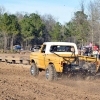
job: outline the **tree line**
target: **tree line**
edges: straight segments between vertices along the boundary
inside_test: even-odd
[[[85,8],[83,0],[80,5],[80,10],[75,12],[74,11],[74,15],[69,22],[67,22],[63,25],[59,22],[51,15],[50,14],[46,15],[40,15],[37,13],[30,13],[32,14],[24,13],[25,14],[17,12],[16,14],[10,14],[6,12],[5,13],[4,7],[0,7],[0,49],[2,49],[5,51],[8,49],[12,51],[14,45],[22,45],[20,46],[24,48],[22,49],[29,49],[29,48],[34,46],[35,45],[40,45],[44,42],[51,41],[59,41],[70,42],[74,42],[79,46],[87,45],[89,42],[98,43],[96,44],[100,45],[100,0],[95,0],[91,2],[90,2],[88,6],[88,13],[85,13]]]

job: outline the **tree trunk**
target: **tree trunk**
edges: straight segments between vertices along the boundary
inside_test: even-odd
[[[11,40],[10,50],[13,51],[13,47],[14,35],[12,35]]]
[[[4,37],[4,52],[6,52],[7,48],[7,37],[5,32],[3,33]]]

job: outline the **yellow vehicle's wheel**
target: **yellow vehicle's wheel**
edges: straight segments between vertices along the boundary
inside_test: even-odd
[[[32,74],[35,78],[39,73],[39,70],[34,62],[31,66],[30,70],[31,76]]]
[[[55,69],[53,65],[54,64],[49,64],[46,70],[46,79],[49,81],[56,80],[57,78],[57,74]]]

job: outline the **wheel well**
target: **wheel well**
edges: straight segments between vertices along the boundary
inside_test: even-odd
[[[45,71],[44,69],[40,68],[39,69],[40,72]],[[33,59],[29,62],[34,63],[35,63],[35,60]]]
[[[52,66],[56,71],[56,68],[54,64],[55,63],[50,62],[49,65],[54,65]]]
[[[49,62],[49,64],[53,64],[54,65],[52,62]]]
[[[34,63],[35,63],[35,61],[33,59],[29,62]]]

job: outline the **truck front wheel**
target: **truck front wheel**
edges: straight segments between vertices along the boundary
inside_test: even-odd
[[[39,70],[34,62],[31,66],[30,71],[31,75],[35,76],[34,77],[38,76],[39,72]]]
[[[53,64],[49,64],[47,68],[46,69],[46,78],[48,81],[57,80],[57,73],[55,69]]]

